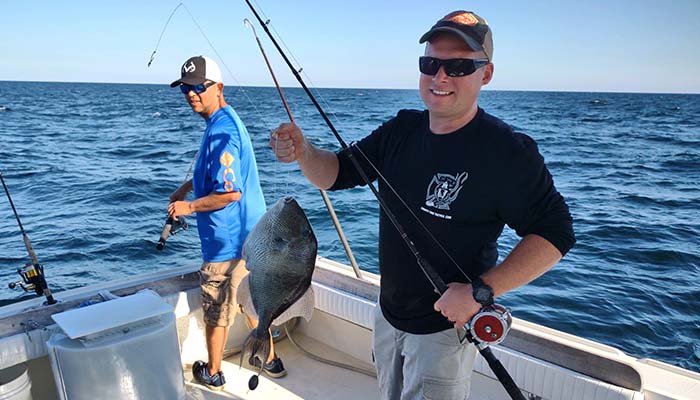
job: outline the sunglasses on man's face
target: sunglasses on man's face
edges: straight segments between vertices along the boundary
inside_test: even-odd
[[[216,83],[214,82],[207,82],[202,84],[194,85],[180,84],[180,88],[183,94],[187,94],[191,91],[198,95],[206,91],[208,87],[212,86]]]
[[[488,64],[490,62],[486,59],[469,59],[465,58],[445,59],[445,60],[427,56],[421,56],[419,59],[419,68],[421,73],[432,76],[436,75],[442,65],[446,75],[452,77],[460,77],[469,75],[473,73],[478,69]]]

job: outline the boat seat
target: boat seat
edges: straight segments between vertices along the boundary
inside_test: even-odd
[[[527,355],[501,346],[493,346],[492,349],[495,355],[511,375],[518,387],[528,392],[542,394],[543,399],[574,400],[644,400],[644,395],[640,392],[616,386],[587,376],[542,360]],[[488,364],[483,357],[478,356],[474,367],[474,371],[492,378],[496,379]]]

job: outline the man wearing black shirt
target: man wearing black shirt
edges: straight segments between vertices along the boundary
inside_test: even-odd
[[[464,326],[483,306],[492,303],[494,298],[533,280],[554,266],[575,243],[571,216],[564,200],[554,187],[553,181],[534,140],[487,113],[476,104],[482,86],[489,83],[493,75],[493,42],[487,22],[472,12],[454,11],[438,21],[419,41],[427,43],[424,56],[420,58],[420,93],[427,111],[403,110],[358,143],[353,147],[336,153],[313,147],[295,124],[283,124],[271,134],[270,145],[278,159],[284,162],[297,161],[303,173],[312,184],[321,189],[337,190],[365,184],[347,156],[351,151],[371,181],[379,177],[372,163],[383,177],[379,181],[379,192],[418,249],[449,287],[442,296],[437,294],[418,266],[415,258],[383,210],[380,214],[379,235],[379,265],[381,277],[381,292],[375,320],[373,345],[382,399],[418,399],[423,398],[466,399],[476,350],[473,345],[460,345],[454,327]],[[498,266],[497,240],[506,224],[523,238]],[[436,244],[411,214],[416,215],[441,245]],[[403,207],[394,190],[410,208]]]

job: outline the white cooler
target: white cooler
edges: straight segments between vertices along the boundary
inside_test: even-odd
[[[59,396],[63,400],[120,399],[178,400],[185,398],[185,388],[173,308],[153,291],[146,290],[135,294],[53,315],[53,319],[64,333],[54,334],[47,343],[50,360]]]

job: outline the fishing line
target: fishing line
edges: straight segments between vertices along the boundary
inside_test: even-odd
[[[241,92],[253,109],[258,121],[265,121],[262,117],[262,113],[255,103],[251,98],[228,66],[225,61],[206,34],[197,20],[184,2],[179,2],[171,12],[166,22],[161,31],[154,50],[151,55],[147,66],[150,67],[154,60],[160,45],[168,26],[176,12],[181,7],[186,11],[190,18],[197,28],[202,36],[207,42],[227,71],[229,75],[235,82],[239,92]],[[285,195],[289,193],[290,177],[291,172],[287,168],[287,179],[285,179],[285,186],[284,191]],[[320,98],[326,107],[330,108],[328,103],[318,90],[315,91],[316,96]],[[274,174],[279,176],[279,163],[275,163]],[[288,46],[280,39],[289,53],[292,53]],[[274,189],[275,194],[279,190],[276,181]],[[338,124],[339,120],[335,114],[331,113]],[[300,64],[294,55],[291,56],[297,64]],[[276,35],[281,37],[274,27],[272,27]],[[304,75],[310,82],[310,78],[305,72]],[[297,72],[302,72],[304,68],[299,68]]]
[[[331,201],[325,190],[319,189],[319,191],[343,246],[349,261],[358,278],[362,278],[362,274],[358,266],[346,237],[338,219]],[[295,124],[295,121],[283,92],[278,82],[275,74],[253,25],[248,19],[244,19],[244,24],[251,29],[264,59],[284,107],[291,122]],[[275,137],[275,149],[278,142]],[[287,179],[287,189],[289,184],[289,179]],[[276,165],[281,164],[280,162],[275,162]]]
[[[358,162],[353,155],[352,148],[348,152],[348,157],[359,174],[375,196],[385,214],[397,230],[415,258],[418,266],[439,294],[443,294],[447,291],[448,287],[426,259],[422,257],[415,245],[408,236]],[[490,368],[511,398],[515,400],[525,400],[524,396],[502,364],[495,356],[489,347],[489,341],[477,335],[473,335],[466,325],[462,327],[455,327],[461,342],[465,339],[474,344],[480,353],[486,360]],[[249,0],[245,0],[247,4],[285,61],[297,80],[301,85],[343,149],[349,148],[337,131],[305,83],[275,39]],[[471,319],[470,323],[474,322],[478,316],[481,320],[492,319],[492,312],[485,306]],[[484,327],[486,333],[492,332],[489,321]],[[501,316],[495,316],[496,320],[501,322]],[[371,163],[363,153],[366,160]],[[436,239],[431,235],[432,240]]]
[[[161,32],[154,50],[151,55],[147,67],[150,67],[153,61],[163,36],[168,25],[173,16],[179,7],[184,5],[183,3],[179,3],[173,10],[170,14]]]
[[[245,26],[251,29],[255,38],[274,83],[275,87],[282,102],[285,110],[291,123],[295,123],[295,121],[288,104],[275,75],[271,65],[266,55],[263,47],[251,22],[246,17],[243,22]],[[285,183],[285,189],[284,196],[289,193],[290,170],[287,170],[287,179],[284,179]],[[281,163],[275,159],[274,166],[274,175],[277,177]],[[276,187],[274,191],[276,194],[279,181],[279,179],[275,179],[274,187]],[[278,142],[275,138],[275,150],[276,152]]]
[[[417,262],[419,267],[435,290],[441,294],[447,291],[448,287],[428,261],[428,260],[422,257],[417,247],[409,237],[374,185],[350,150],[348,156],[356,170],[375,196],[386,216],[397,230],[404,242],[409,248]],[[256,10],[254,9],[249,0],[245,0],[248,5],[275,46],[312,102],[320,114],[343,149],[348,149],[347,145],[317,101],[299,74],[294,68],[286,55],[263,22]]]
[[[161,32],[159,39],[148,63],[149,68],[154,59],[162,38],[175,12],[181,7],[186,11],[192,21],[215,54],[230,76],[236,84],[237,89],[245,98],[252,107],[259,121],[265,121],[262,118],[262,114],[253,100],[248,96],[247,92],[228,66],[225,61],[206,34],[197,20],[184,3],[185,2],[180,2],[172,11]]]
[[[471,283],[471,279],[459,265],[450,254],[418,217],[388,181],[358,146],[351,146],[357,150],[368,163],[379,177],[396,197],[424,231],[450,261],[462,274]],[[271,28],[291,57],[298,66],[300,63],[286,44],[269,19],[263,11],[259,11],[266,19],[264,25]],[[311,84],[314,91],[314,95],[319,98],[326,108],[331,108],[329,104],[325,99],[318,89],[315,88],[313,82],[307,73],[303,71],[303,67],[294,68],[296,67],[289,66],[299,74],[303,74]],[[332,110],[330,113],[337,125],[343,126],[344,125]],[[260,10],[260,5],[254,0],[252,0]],[[273,74],[273,80],[277,81]]]
[[[261,13],[265,19],[265,24],[270,27],[274,31],[276,36],[279,37],[281,42],[283,46],[291,56],[291,57],[297,65],[302,65],[297,59],[294,54],[284,41],[273,25],[272,25],[270,20],[262,10]],[[328,104],[320,93],[316,89],[316,94],[323,102],[326,108],[330,108]],[[298,73],[303,73],[306,78],[311,81],[310,77],[304,72],[302,66],[296,69]],[[336,115],[332,111],[331,113],[336,121],[337,122],[339,121]],[[286,181],[286,189],[288,193],[289,182],[288,178]],[[254,0],[253,1],[260,10],[261,6]],[[271,70],[269,63],[266,58],[266,62],[268,63],[268,68]],[[287,177],[289,178],[289,170],[287,172]],[[275,79],[273,75],[273,79],[276,83],[276,77]],[[261,45],[258,39],[259,47]],[[275,144],[277,143],[275,140]],[[257,34],[256,37],[257,40]]]
[[[203,37],[207,42],[225,68],[236,83],[239,88],[242,86],[225,62],[223,58],[216,49],[211,41],[206,34],[197,20],[184,3],[185,2],[180,2],[173,10],[170,15],[165,25],[162,30],[159,38],[155,48],[148,63],[149,68],[154,60],[154,58],[159,46],[162,38],[173,16],[177,10],[181,7],[185,10]],[[251,101],[252,105],[252,100],[248,99]]]
[[[321,100],[326,109],[331,109],[330,114],[333,118],[335,123],[347,130],[347,128],[332,110],[330,104],[316,87],[315,84],[311,78],[304,70],[300,63],[295,56],[293,52],[286,44],[282,36],[277,31],[269,18],[265,14],[262,10],[260,12],[265,19],[265,25],[269,26],[281,42],[283,46],[290,55],[294,62],[299,67],[294,69],[299,73],[303,75],[310,84],[315,96]],[[261,8],[255,0],[252,0],[260,10]]]
[[[251,107],[255,116],[257,121],[264,127],[265,123],[264,124],[265,119],[256,102],[249,96],[247,91],[236,77],[228,66],[225,61],[206,34],[203,29],[194,16],[190,11],[184,2],[180,2],[171,12],[162,30],[155,48],[147,65],[150,66],[154,60],[155,56],[165,32],[172,18],[179,8],[181,7],[186,11],[190,18],[197,28],[202,36],[206,41],[228,73],[235,83],[238,92],[241,93]],[[290,171],[287,169],[287,176],[285,189],[285,193],[288,193],[289,189],[289,180]],[[279,169],[278,163],[275,163],[275,175],[278,175]],[[276,193],[278,190],[277,186],[272,190]],[[272,131],[268,126],[267,131]]]
[[[438,247],[448,259],[470,283],[471,279],[436,237],[432,233],[419,218],[377,168],[358,146],[352,144],[349,151],[351,152],[356,151],[365,159],[377,175],[379,179],[381,179],[428,236]],[[299,82],[310,97],[310,99],[315,106],[343,149],[348,149],[349,147],[342,138],[335,128],[325,112],[318,103],[301,77],[300,74],[303,68],[295,68],[272,36],[268,28],[271,24],[269,20],[263,22],[256,10],[252,8],[249,0],[245,0],[257,18],[261,26],[265,29],[280,53]],[[404,241],[408,240],[405,232],[391,212],[376,189],[352,155],[349,153],[351,161],[374,194],[388,217],[404,239]],[[415,244],[406,242],[411,250],[415,249]],[[437,287],[436,282],[431,282],[440,293],[445,292]],[[422,259],[421,255],[416,257]],[[416,249],[415,254],[419,254]],[[429,275],[437,275],[433,273]]]

